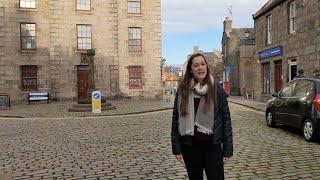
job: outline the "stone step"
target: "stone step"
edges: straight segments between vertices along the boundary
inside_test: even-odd
[[[78,100],[78,104],[91,104],[92,102],[91,103],[91,98],[86,98],[88,99],[80,99]],[[101,103],[106,103],[106,98],[103,96],[101,99]]]
[[[71,112],[91,112],[92,110],[92,108],[90,107],[81,107],[76,108],[69,108],[68,111]],[[109,110],[113,110],[117,108],[114,106],[104,106],[106,107],[102,107],[101,110],[104,111]]]
[[[73,108],[91,108],[92,106],[92,104],[75,104],[74,103]],[[103,103],[102,102],[101,107],[104,107],[111,106],[111,103]]]

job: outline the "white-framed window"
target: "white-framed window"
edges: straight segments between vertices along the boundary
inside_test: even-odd
[[[293,80],[297,75],[297,60],[295,59],[291,59],[288,61],[289,67],[289,81]]]
[[[292,1],[289,6],[289,30],[290,34],[295,33],[295,27],[296,11],[296,5],[295,1]]]
[[[20,23],[20,42],[21,50],[35,50],[36,48],[36,24],[34,23]]]
[[[91,25],[87,25],[79,24],[77,26],[77,49],[79,50],[83,50],[92,49],[92,32]]]
[[[272,42],[272,35],[271,37],[272,33],[271,35],[272,31],[272,17],[273,16],[269,15],[267,17],[267,45],[271,44]]]
[[[265,94],[269,94],[270,92],[270,63],[264,63],[263,65],[262,63],[263,71],[263,93]]]
[[[130,52],[137,52],[142,51],[142,45],[141,32],[141,28],[139,27],[129,27],[129,36],[128,47]]]
[[[141,0],[128,0],[128,13],[136,14],[140,14],[141,12]]]
[[[91,0],[77,0],[77,5],[76,3],[77,9],[77,10],[82,11],[90,11],[91,9]]]
[[[36,0],[20,0],[20,8],[36,8]]]

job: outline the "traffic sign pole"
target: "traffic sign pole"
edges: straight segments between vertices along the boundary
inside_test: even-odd
[[[92,94],[92,113],[101,113],[101,92],[99,91],[93,91]]]

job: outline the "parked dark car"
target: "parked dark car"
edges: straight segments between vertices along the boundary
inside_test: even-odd
[[[298,78],[286,84],[278,93],[274,93],[272,99],[269,100],[267,104],[266,115],[266,122],[269,127],[274,127],[278,124],[281,124],[301,129],[304,137],[306,141],[310,141],[314,140],[319,136],[320,132],[320,80],[315,78]]]

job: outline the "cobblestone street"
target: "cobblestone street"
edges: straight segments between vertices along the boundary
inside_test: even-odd
[[[166,111],[126,116],[82,118],[84,117],[45,119],[36,118],[32,119],[0,119],[0,178],[3,173],[8,177],[14,179],[186,179],[185,168],[177,162],[171,152],[170,132],[172,110]],[[320,142],[312,143],[306,142],[298,131],[283,127],[279,128],[268,128],[265,123],[264,113],[231,103],[230,106],[232,115],[235,153],[229,164],[225,166],[226,179],[320,179]]]

